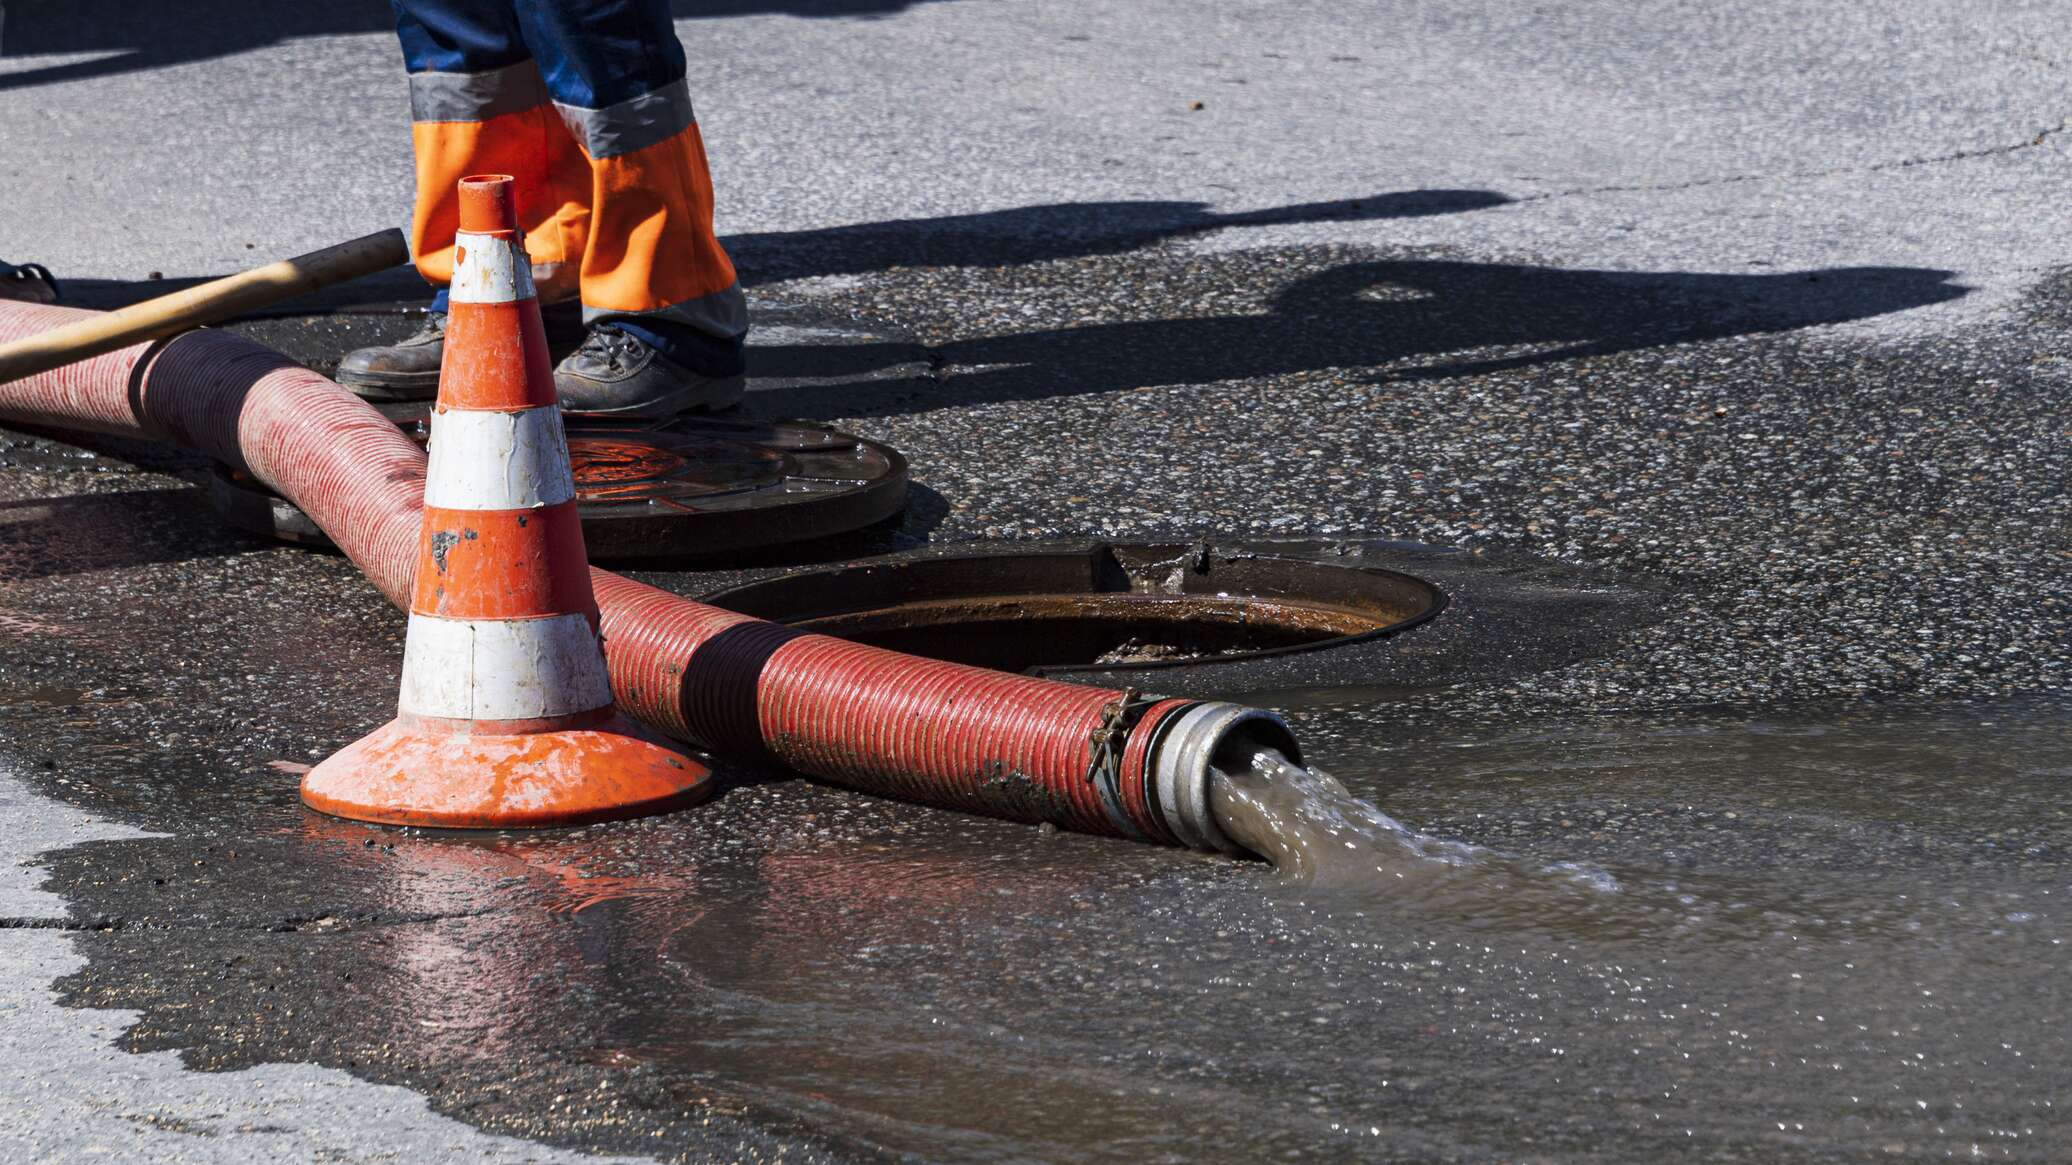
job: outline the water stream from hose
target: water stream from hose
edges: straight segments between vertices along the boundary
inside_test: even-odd
[[[1644,939],[1672,945],[1766,934],[1844,930],[1860,936],[1911,931],[1907,912],[1881,909],[1811,890],[1751,894],[1745,878],[1719,874],[1662,878],[1643,873],[1623,879],[1601,868],[1577,862],[1536,860],[1421,832],[1354,795],[1328,772],[1296,763],[1269,747],[1217,764],[1208,787],[1210,810],[1228,838],[1274,864],[1284,884],[1317,906],[1362,905],[1384,897],[1394,915],[1438,917],[1477,929],[1542,932],[1567,937]]]
[[[1436,837],[1416,830],[1354,795],[1326,771],[1292,762],[1273,748],[1260,748],[1242,765],[1219,766],[1209,784],[1210,808],[1220,826],[1232,840],[1271,862],[1290,886],[1333,892],[1407,894],[1460,907],[1473,898],[1483,910],[1511,905],[1543,918],[1550,906],[1582,906],[1622,890],[1619,882],[1607,872],[1572,862],[1532,863],[1469,843]]]

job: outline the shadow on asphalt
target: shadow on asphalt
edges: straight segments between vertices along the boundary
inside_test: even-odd
[[[1188,236],[1233,227],[1369,221],[1459,213],[1507,205],[1514,200],[1495,191],[1429,189],[1387,192],[1365,197],[1223,213],[1195,201],[1138,200],[1048,204],[926,219],[893,220],[800,231],[736,234],[723,238],[745,288],[804,277],[867,274],[904,267],[955,266],[993,267],[1122,253]],[[429,287],[408,268],[396,268],[287,303],[262,315],[289,315],[386,301],[428,303]],[[68,278],[59,271],[63,305],[108,310],[197,285],[215,276],[183,276],[142,281]]]
[[[36,579],[94,574],[143,566],[221,557],[251,549],[252,540],[211,523],[197,492],[185,489],[154,489],[5,501],[0,501],[0,584]]]
[[[303,37],[342,35],[394,29],[395,17],[385,0],[333,0],[323,3],[252,4],[236,0],[202,0],[182,4],[137,3],[132,0],[75,0],[62,4],[13,4],[7,12],[0,57],[101,53],[114,55],[0,74],[0,91],[142,71],[231,56]]]
[[[972,296],[1026,302],[1032,323],[1061,318],[1102,322],[976,335],[954,318],[924,345],[894,335],[866,344],[760,345],[756,376],[841,381],[785,387],[762,411],[808,420],[894,415],[944,407],[1350,369],[1375,382],[1471,376],[1649,348],[1862,320],[1965,296],[1951,271],[1909,267],[1860,267],[1762,273],[1618,272],[1424,258],[1351,247],[1287,247],[1194,254],[1158,249],[1160,244],[1230,227],[1380,220],[1491,209],[1511,201],[1493,190],[1414,190],[1229,213],[1189,201],[1123,201],[1031,206],[967,215],[731,236],[725,241],[750,289],[813,277],[877,276],[869,286],[838,292],[818,306],[868,316],[884,331],[916,329],[898,303],[951,303]],[[397,269],[270,312],[309,315],[376,301],[422,303],[426,288],[408,269]],[[107,309],[174,290],[199,280],[65,282],[65,303]],[[854,378],[919,359],[939,370],[933,377]],[[292,351],[318,368],[337,353]],[[1235,299],[1258,305],[1240,310],[1202,310]],[[1070,273],[1044,268],[1072,262]]]
[[[1227,228],[1372,221],[1462,213],[1508,205],[1513,198],[1490,190],[1422,189],[1225,213],[1195,201],[1136,200],[1047,204],[925,219],[894,220],[803,231],[737,234],[723,239],[746,287],[805,277],[872,273],[900,267],[960,266],[993,267],[1124,253],[1171,240]]]
[[[900,414],[943,407],[1266,378],[1340,370],[1369,383],[1467,377],[1670,345],[1780,332],[1868,318],[1959,298],[1968,292],[1948,271],[1905,267],[1840,268],[1767,274],[1633,273],[1422,259],[1319,262],[1346,249],[1285,248],[1198,256],[1130,257],[1073,269],[1073,278],[1098,286],[1073,292],[1073,303],[1043,308],[1041,318],[1109,316],[1105,322],[936,340],[928,349],[940,371],[937,391],[919,395],[885,383],[794,390],[785,403],[788,414],[803,418]],[[1022,293],[1038,302],[1058,281],[1010,269],[931,278],[924,289],[898,288],[901,300],[919,293],[997,301]],[[1261,304],[1255,311],[1174,315],[1255,287]],[[1160,302],[1139,306],[1123,288],[1155,286]]]
[[[162,68],[249,52],[299,38],[393,31],[396,19],[386,0],[325,0],[321,2],[258,4],[245,0],[188,0],[180,4],[111,0],[74,0],[68,3],[15,4],[7,13],[0,57],[112,52],[116,55],[0,74],[0,91]],[[672,15],[679,20],[782,14],[805,18],[875,18],[898,14],[927,0],[671,0]]]
[[[951,362],[973,365],[1066,365],[1074,370],[1073,382],[1089,392],[1249,378],[1328,369],[1376,367],[1428,355],[1439,359],[1389,370],[1386,379],[1464,376],[1688,341],[1789,330],[1880,315],[1962,296],[1948,271],[1890,267],[1852,268],[1760,275],[1606,272],[1445,261],[1347,263],[1298,280],[1276,295],[1264,313],[1139,321],[984,337],[942,347]],[[1014,383],[1011,373],[959,377],[966,386]],[[1482,358],[1462,353],[1530,345],[1532,353]]]

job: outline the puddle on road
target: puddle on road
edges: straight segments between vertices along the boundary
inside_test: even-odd
[[[87,698],[88,692],[83,689],[67,687],[42,685],[0,685],[0,707],[23,706],[45,709],[73,707]]]
[[[1615,899],[1623,887],[1606,871],[1570,861],[1536,862],[1415,829],[1351,793],[1344,784],[1320,768],[1295,764],[1269,748],[1255,755],[1245,770],[1220,771],[1208,788],[1214,817],[1231,839],[1275,865],[1282,884],[1314,901],[1376,899],[1451,919],[1502,912],[1520,928],[1538,928],[1566,920],[1628,913],[1631,899]]]
[[[52,883],[77,913],[125,919],[125,928],[80,936],[90,966],[64,983],[72,1004],[140,1009],[128,1047],[182,1049],[199,1068],[310,1059],[425,1090],[438,1108],[493,1129],[618,1150],[697,1152],[712,1119],[870,1159],[886,1152],[943,1161],[1614,1160],[2053,1159],[2072,1130],[2059,1112],[2072,1089],[2064,896],[2072,891],[2072,727],[2062,707],[2003,707],[1778,723],[1694,716],[1387,730],[1384,711],[1306,713],[1305,743],[1349,788],[1428,834],[1382,830],[1402,888],[1333,876],[1305,888],[1278,884],[1269,867],[924,811],[794,782],[748,786],[678,817],[533,836],[433,837],[329,822],[294,807],[291,778],[181,838],[96,843],[51,855]]]

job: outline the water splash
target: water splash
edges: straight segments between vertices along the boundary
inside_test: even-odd
[[[1628,881],[1583,863],[1538,861],[1420,832],[1354,795],[1328,773],[1292,762],[1272,749],[1261,749],[1243,766],[1219,767],[1209,786],[1210,808],[1227,837],[1273,863],[1285,884],[1321,907],[1384,905],[1392,918],[1442,917],[1454,924],[1509,933],[1538,932],[1571,939],[1642,939],[1674,945],[1783,936],[1907,934],[1918,927],[1906,910],[1881,909],[1856,900],[1839,901],[1812,889],[1781,890],[1726,873],[1662,879],[1638,872]]]
[[[1292,762],[1276,750],[1260,749],[1245,769],[1219,770],[1209,789],[1211,810],[1229,838],[1271,861],[1289,884],[1326,890],[1399,892],[1409,883],[1426,890],[1448,885],[1479,890],[1517,889],[1520,880],[1599,895],[1619,891],[1619,883],[1604,871],[1569,862],[1532,865],[1474,844],[1434,837],[1410,827],[1349,792],[1342,783],[1324,771]]]

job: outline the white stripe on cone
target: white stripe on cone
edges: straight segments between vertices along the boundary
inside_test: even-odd
[[[585,614],[508,621],[449,619],[413,613],[409,618],[399,711],[419,715],[459,719],[512,720],[568,715],[602,708],[613,701],[600,643]]]
[[[559,504],[574,497],[574,482],[560,412],[549,405],[509,413],[451,409],[433,414],[425,500],[427,506],[460,510],[498,510],[529,509]]]
[[[456,234],[456,262],[449,290],[450,302],[484,304],[513,302],[535,297],[530,261],[519,235],[508,237],[461,232]]]

